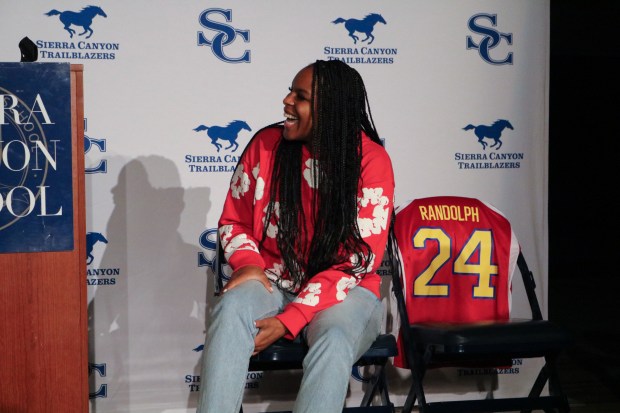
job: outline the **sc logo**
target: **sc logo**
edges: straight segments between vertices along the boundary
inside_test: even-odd
[[[106,139],[95,139],[88,136],[84,134],[85,154],[86,154],[94,147],[100,152],[106,152],[107,150]],[[107,173],[107,160],[100,160],[98,165],[96,167],[92,168],[85,167],[85,174],[103,173]]]
[[[250,50],[245,50],[241,56],[236,58],[227,56],[224,52],[224,47],[233,43],[238,35],[242,38],[245,43],[248,43],[250,38],[250,31],[236,29],[230,25],[218,22],[210,19],[211,15],[216,14],[223,15],[227,22],[232,21],[232,10],[228,9],[211,8],[203,11],[199,16],[199,22],[202,27],[216,32],[215,36],[211,40],[207,39],[202,31],[197,31],[198,39],[198,46],[210,46],[216,57],[225,62],[230,63],[250,63]]]
[[[102,363],[98,364],[94,363],[88,363],[88,370],[89,376],[96,372],[98,377],[107,377],[107,368],[106,363]],[[106,384],[101,384],[97,390],[93,393],[89,392],[89,399],[102,398],[107,398],[108,393],[107,389],[108,385]]]
[[[232,273],[232,269],[225,261],[225,259],[218,259],[218,247],[217,243],[218,231],[217,227],[203,231],[199,238],[199,243],[204,249],[208,251],[208,255],[202,252],[198,252],[198,267],[209,267],[213,273],[220,276],[222,279],[222,283],[225,284],[229,280]]]
[[[477,45],[471,36],[466,36],[466,49],[478,49],[479,54],[483,60],[490,64],[498,65],[509,64],[513,64],[513,53],[511,52],[502,60],[494,60],[490,55],[490,51],[500,43],[502,39],[505,39],[508,45],[512,45],[512,33],[503,33],[491,28],[479,25],[479,21],[483,19],[490,21],[494,28],[497,24],[497,15],[493,14],[485,14],[481,13],[473,16],[468,20],[468,28],[473,32],[483,36],[482,40]]]

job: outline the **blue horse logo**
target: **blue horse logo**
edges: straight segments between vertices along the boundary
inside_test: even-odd
[[[90,27],[95,16],[99,15],[103,17],[107,17],[106,13],[99,7],[90,5],[91,6],[84,7],[80,12],[66,11],[61,12],[55,9],[49,11],[44,15],[51,16],[59,15],[59,19],[63,24],[65,30],[69,32],[71,39],[75,31],[69,26],[73,25],[82,27],[84,31],[78,35],[80,36],[89,33],[86,37],[87,39],[91,37],[94,31]]]
[[[499,119],[489,126],[487,125],[480,125],[476,126],[469,124],[462,129],[466,131],[473,129],[475,134],[478,138],[478,140],[485,150],[488,144],[483,139],[488,138],[494,140],[494,143],[489,146],[494,148],[496,145],[496,150],[502,146],[502,142],[500,139],[502,132],[505,128],[514,129],[509,120]]]
[[[352,38],[355,45],[359,39],[359,37],[355,35],[355,32],[363,33],[366,37],[360,41],[364,42],[370,40],[368,43],[370,45],[375,39],[372,32],[376,23],[380,22],[384,24],[387,24],[383,17],[379,14],[375,13],[370,13],[361,20],[357,19],[348,19],[338,18],[331,23],[335,24],[344,23],[344,28],[348,31],[348,35]]]
[[[229,149],[233,147],[232,152],[236,151],[239,145],[238,146],[237,140],[239,132],[243,129],[250,131],[252,130],[246,122],[239,120],[234,120],[224,127],[220,126],[210,126],[200,125],[192,130],[198,132],[207,130],[207,136],[211,139],[211,143],[216,147],[218,152],[223,146],[217,142],[219,139],[224,140],[229,142],[229,145],[225,149]]]
[[[94,246],[97,242],[102,242],[106,244],[109,242],[101,233],[95,232],[88,232],[86,235],[87,260],[87,266],[93,261],[94,257],[92,253]]]

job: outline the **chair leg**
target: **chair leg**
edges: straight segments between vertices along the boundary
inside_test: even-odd
[[[420,413],[424,413],[426,410],[426,401],[422,383],[425,375],[426,369],[425,367],[430,355],[430,350],[426,349],[423,356],[416,352],[409,357],[413,360],[413,367],[411,367],[411,375],[412,385],[404,405],[403,413],[411,413],[416,400],[417,398]]]
[[[549,382],[549,395],[557,397],[566,400],[565,404],[557,408],[558,412],[566,413],[570,410],[564,393],[559,383],[559,379],[555,364],[555,356],[545,356],[545,363],[536,379],[536,380],[531,389],[528,397],[533,398],[539,397],[541,394],[545,384]],[[557,410],[552,408],[553,409],[544,409],[545,413],[552,413]],[[531,413],[532,409],[523,409],[520,413]]]
[[[376,370],[369,383],[369,386],[365,393],[360,406],[363,407],[369,407],[372,405],[372,401],[376,394],[379,393],[381,397],[381,406],[390,406],[394,411],[394,407],[389,398],[389,392],[387,386],[387,380],[385,372],[385,365],[378,365]]]
[[[383,374],[382,370],[382,366],[377,366],[379,370],[375,372],[371,378],[368,383],[368,387],[364,394],[361,404],[362,407],[366,407],[370,406],[375,395],[380,386],[381,376]]]
[[[419,412],[422,413],[426,410],[426,401],[422,383],[425,373],[424,369],[419,369],[412,368],[411,373],[412,385],[406,399],[403,409],[403,413],[411,413],[413,408],[417,399],[419,408]],[[415,362],[421,365],[419,360]]]
[[[416,400],[416,397],[415,390],[412,385],[410,389],[403,407],[403,413],[411,413]]]
[[[548,379],[547,368],[547,364],[545,364],[540,371],[529,393],[528,398],[534,398],[539,397],[542,392],[544,386]],[[533,411],[530,409],[524,409],[519,412],[522,413],[530,413]],[[545,410],[546,413],[550,413],[549,412]]]
[[[548,377],[549,385],[549,389],[550,395],[561,398],[564,401],[562,406],[558,410],[563,413],[568,413],[570,409],[569,406],[568,400],[562,388],[559,377],[556,365],[557,355],[552,356],[548,356],[546,359],[546,365]]]
[[[390,406],[392,412],[394,412],[394,406],[390,399],[389,394],[389,390],[387,384],[387,379],[384,366],[382,366],[382,370],[380,378],[379,389],[381,396],[382,406]]]
[[[538,397],[541,393],[543,388],[548,379],[547,368],[547,364],[545,364],[539,373],[529,393],[529,397]]]
[[[383,373],[383,377],[381,379],[380,389],[382,402],[382,405],[387,406],[392,406],[393,408],[393,404],[391,401],[389,397],[389,392],[387,384],[387,380],[384,373]]]

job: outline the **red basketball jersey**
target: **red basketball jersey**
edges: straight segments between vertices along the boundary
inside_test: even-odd
[[[452,196],[441,196],[414,200],[398,208],[395,223],[395,231],[401,263],[401,273],[403,278],[405,302],[410,323],[431,322],[462,323],[509,318],[511,305],[511,283],[520,248],[518,242],[509,222],[496,208],[478,199]],[[400,367],[405,367],[401,350],[394,364]]]

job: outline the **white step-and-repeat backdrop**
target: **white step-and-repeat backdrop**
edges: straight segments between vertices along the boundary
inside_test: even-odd
[[[0,0],[0,62],[20,61],[19,41],[26,36],[38,45],[39,62],[68,62],[84,65],[88,264],[84,282],[88,284],[91,412],[194,412],[201,381],[219,379],[199,376],[206,318],[213,306],[213,270],[215,230],[232,170],[252,134],[264,125],[283,119],[282,101],[297,70],[317,59],[340,59],[354,66],[364,76],[375,121],[393,161],[396,177],[396,205],[417,197],[447,194],[479,197],[497,206],[511,221],[535,276],[543,311],[547,310],[547,220],[549,42],[549,1],[437,0],[298,0],[174,1],[170,0],[96,1],[57,0],[52,2]],[[430,371],[431,400],[470,397],[489,391],[503,394],[524,393],[540,363],[516,359],[512,368],[490,375],[485,370]],[[286,410],[294,399],[298,373],[248,374],[244,411]],[[408,372],[390,367],[391,400],[402,406],[409,383]],[[348,406],[359,403],[367,371],[353,371]],[[390,329],[392,303],[386,298],[386,329]],[[518,317],[527,307],[519,304],[513,311]],[[389,297],[389,276],[383,292]]]

